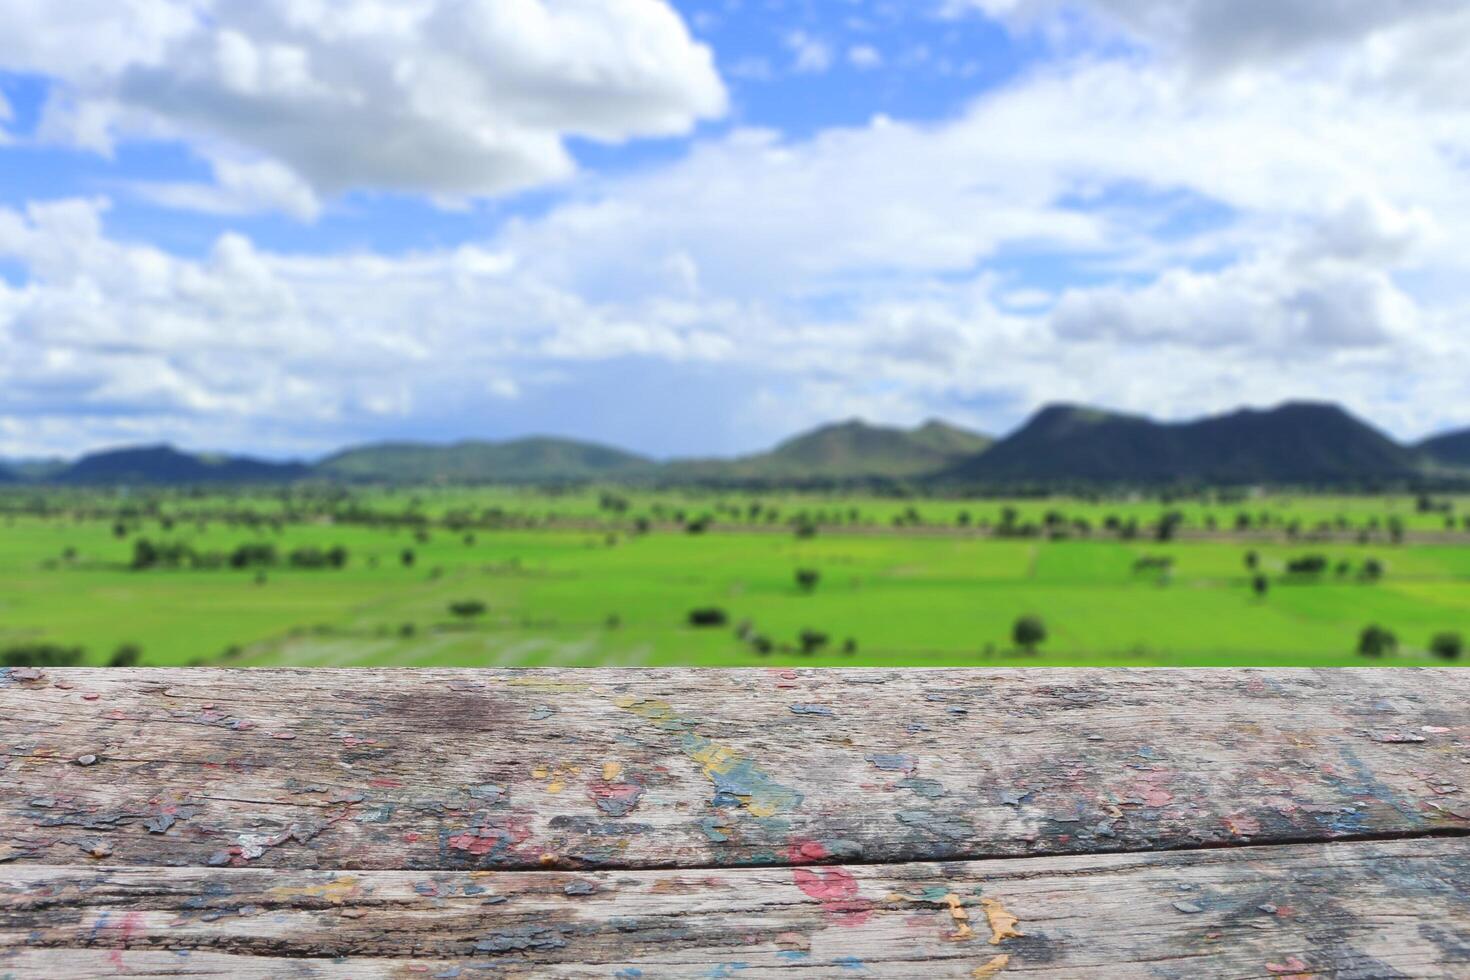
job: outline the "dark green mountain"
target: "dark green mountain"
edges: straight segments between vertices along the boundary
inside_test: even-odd
[[[558,482],[624,476],[648,469],[653,465],[649,459],[621,450],[592,443],[552,438],[528,438],[505,442],[466,441],[444,446],[416,443],[387,443],[351,448],[326,458],[314,467],[318,475],[355,480],[381,482]]]
[[[58,458],[23,458],[0,461],[0,475],[0,482],[6,479],[19,480],[28,480],[43,481],[51,479],[66,469],[69,465],[66,460]]]
[[[1297,402],[1262,411],[1249,409],[1184,423],[1162,423],[1139,417],[1068,405],[1045,407],[1020,429],[983,454],[952,469],[947,476],[953,480],[992,485],[1049,484],[1072,482],[1107,484],[1355,484],[1409,478],[1425,470],[1426,460],[1335,405]]]
[[[825,426],[782,442],[769,452],[730,460],[679,461],[667,465],[662,473],[665,480],[683,479],[762,482],[845,481],[917,478],[937,473],[985,450],[990,438],[933,420],[913,430],[869,425],[857,419],[842,423]]]
[[[1417,448],[1436,462],[1446,466],[1463,467],[1470,467],[1470,428],[1440,435],[1421,442]]]
[[[297,480],[307,476],[310,471],[303,465],[292,463],[275,463],[244,457],[184,453],[166,445],[114,449],[90,454],[45,479],[60,483],[97,485],[274,482]]]

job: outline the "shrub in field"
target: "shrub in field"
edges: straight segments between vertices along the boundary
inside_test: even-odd
[[[1044,621],[1040,617],[1033,615],[1028,615],[1018,618],[1013,627],[1012,636],[1014,644],[1029,653],[1035,653],[1037,648],[1046,641],[1048,634]]]
[[[1396,653],[1398,648],[1397,636],[1391,631],[1374,623],[1366,628],[1360,634],[1357,651],[1362,656],[1377,658]]]
[[[1430,645],[1431,652],[1436,656],[1446,660],[1455,660],[1460,658],[1464,652],[1465,642],[1461,633],[1448,631],[1436,634],[1432,639]]]
[[[1252,578],[1252,588],[1255,595],[1260,598],[1265,598],[1269,591],[1269,580],[1265,575],[1257,574]]]
[[[798,569],[795,573],[795,579],[798,586],[803,592],[812,592],[816,587],[820,579],[820,572],[815,569]]]
[[[1326,556],[1319,554],[1311,554],[1290,560],[1287,565],[1287,573],[1294,576],[1313,577],[1322,575],[1330,565]]]
[[[712,607],[691,610],[688,615],[688,622],[691,627],[701,628],[724,627],[728,622],[728,615],[723,609]]]
[[[461,619],[468,620],[481,616],[487,611],[487,606],[483,601],[471,599],[469,600],[460,600],[449,603],[448,608],[451,614]]]
[[[277,564],[277,552],[275,546],[269,543],[249,543],[238,546],[231,554],[229,558],[230,567],[237,569],[269,567]]]
[[[800,652],[805,655],[813,655],[828,645],[829,637],[826,633],[810,629],[805,629],[799,634]]]
[[[0,649],[0,667],[63,667],[76,666],[82,662],[84,655],[83,649],[79,647],[63,647],[57,644],[47,643],[27,643]]]
[[[134,644],[123,644],[117,648],[108,662],[108,667],[135,667],[140,664],[142,651],[140,647]]]

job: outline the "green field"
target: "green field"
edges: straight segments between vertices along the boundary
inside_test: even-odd
[[[106,495],[13,493],[0,499],[0,649],[44,642],[84,648],[87,662],[104,663],[120,644],[137,644],[144,663],[320,666],[1235,665],[1326,666],[1446,663],[1428,652],[1432,635],[1449,631],[1470,635],[1470,500],[1437,500],[1430,508],[1410,497],[1273,497],[1234,501],[926,500],[698,493],[540,492],[496,488],[351,493]],[[270,543],[281,559],[269,567],[131,567],[140,538],[225,556],[242,544]],[[1398,636],[1398,653],[1372,662],[1356,653],[1360,632],[1378,623]],[[341,568],[295,569],[285,556],[303,547],[346,549]],[[1017,649],[1011,627],[1023,614],[1041,617],[1049,635],[1034,653]],[[1329,567],[1320,575],[1288,575],[1289,561],[1321,554]],[[689,611],[709,607],[726,613],[724,626],[692,628]],[[1157,541],[1157,522],[1169,511],[1178,515],[1174,540]],[[455,616],[449,606],[469,599],[485,603],[483,615]],[[828,637],[816,652],[800,651],[803,631]],[[797,569],[820,572],[814,589],[798,587]],[[1168,559],[1168,569],[1137,567],[1143,558]],[[1264,598],[1251,587],[1257,573],[1268,579]],[[1363,576],[1371,558],[1382,574]]]

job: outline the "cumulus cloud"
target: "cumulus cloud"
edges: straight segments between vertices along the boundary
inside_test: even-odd
[[[462,197],[496,194],[565,178],[575,169],[565,141],[573,136],[608,142],[681,133],[725,110],[726,94],[707,47],[692,40],[681,18],[662,0],[123,0],[60,6],[40,0],[0,0],[0,67],[43,72],[61,82],[47,106],[40,130],[47,137],[103,150],[123,136],[169,136],[191,142],[213,160],[219,188],[161,187],[154,199],[221,212],[268,204],[304,216],[316,208],[306,197],[366,188]]]
[[[798,139],[746,128],[698,140],[678,159],[609,177],[588,176],[572,194],[467,246],[408,254],[282,255],[226,234],[204,258],[183,258],[107,235],[105,202],[71,201],[0,212],[0,256],[27,269],[26,285],[0,287],[0,435],[30,449],[73,445],[77,431],[199,431],[221,445],[239,425],[257,444],[325,446],[374,423],[437,416],[462,433],[477,410],[503,414],[549,390],[584,391],[585,370],[639,359],[728,394],[742,450],[822,417],[861,414],[907,422],[940,412],[996,429],[1045,399],[1066,398],[1179,416],[1290,396],[1337,397],[1406,435],[1454,421],[1470,359],[1463,337],[1470,233],[1470,103],[1409,97],[1398,83],[1361,89],[1341,82],[1388,71],[1415,21],[1371,19],[1351,39],[1277,40],[1205,85],[1187,43],[1193,23],[1151,26],[1165,6],[1095,2],[1092,9],[1163,53],[1109,59],[1091,50],[1032,71],[936,123],[882,119]],[[355,8],[374,14],[325,30],[317,6],[257,7],[229,22],[256,51],[168,20],[155,46],[185,56],[160,77],[90,55],[103,94],[107,124],[181,126],[198,90],[218,105],[272,106],[282,85],[298,103],[320,82],[329,101],[350,90],[357,68],[324,71],[319,59],[406,17],[411,38],[428,37],[425,1]],[[149,190],[224,215],[265,203],[308,217],[338,185],[313,178],[314,166],[240,129],[207,144],[219,176],[214,186],[172,185]],[[347,106],[341,147],[364,186],[382,177],[394,156],[352,129],[370,116]],[[547,91],[527,91],[514,118],[543,135],[572,132],[571,122]],[[301,63],[257,50],[313,30],[324,38]],[[395,100],[416,88],[390,78],[383,111],[406,114],[406,132],[424,124]],[[1052,9],[1019,0],[993,12],[1019,18]],[[1331,47],[1334,61],[1315,72],[1297,58]],[[1204,2],[1173,7],[1185,19],[1206,14]],[[1194,224],[1188,205],[1206,205],[1214,219]],[[437,194],[468,193],[442,183],[419,181]],[[316,117],[286,114],[285,131]]]
[[[973,8],[1023,29],[1044,28],[1054,36],[1077,41],[1078,13],[1085,30],[1129,38],[1164,57],[1174,59],[1207,76],[1243,69],[1276,68],[1302,58],[1315,58],[1314,71],[1338,74],[1342,80],[1377,86],[1388,84],[1435,101],[1464,100],[1470,67],[1462,56],[1470,36],[1470,9],[1457,0],[1113,0],[950,0],[946,7],[951,14]]]

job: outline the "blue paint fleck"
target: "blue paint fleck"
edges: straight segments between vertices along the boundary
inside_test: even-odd
[[[912,756],[900,754],[870,754],[865,757],[867,761],[879,769],[885,771],[892,771],[911,772],[917,769],[917,760]]]

